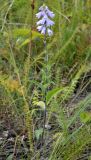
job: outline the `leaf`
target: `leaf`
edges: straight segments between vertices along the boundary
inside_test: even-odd
[[[39,39],[43,38],[43,35],[36,31],[32,31],[32,32],[31,34],[31,30],[26,28],[27,29],[23,28],[25,29],[22,28],[20,29],[15,29],[13,32],[14,39],[15,37],[17,39],[16,44],[19,45],[19,49],[20,48],[28,44],[31,40],[32,38],[32,40],[36,40],[37,38],[41,38]]]
[[[31,30],[32,29],[24,28],[17,28],[13,30],[13,34],[14,38],[23,37],[25,37],[29,35]]]
[[[20,37],[24,37],[29,36],[30,38],[31,33],[31,29],[25,28],[17,28],[19,29],[15,29],[14,28],[13,33],[14,38]],[[32,30],[32,39],[35,39],[37,37],[43,38],[43,35],[40,33],[36,31]]]
[[[46,101],[48,105],[49,103],[53,97],[57,95],[57,94],[63,90],[62,88],[56,88],[48,92],[46,96]]]
[[[43,132],[43,128],[39,128],[41,129],[35,130],[35,136],[38,141]]]
[[[30,42],[30,39],[29,38],[27,39],[21,44],[19,48],[20,48],[26,45]]]
[[[13,160],[13,156],[15,155],[11,154],[7,157],[7,159],[5,160]]]
[[[43,38],[43,35],[40,33],[36,31],[32,31],[32,40],[36,39],[37,38],[41,38],[39,39]]]
[[[83,123],[87,123],[87,122],[91,121],[91,113],[87,112],[83,112],[80,114],[80,118]]]
[[[36,105],[40,107],[44,110],[45,110],[45,103],[42,101],[38,101],[40,102],[36,102]]]

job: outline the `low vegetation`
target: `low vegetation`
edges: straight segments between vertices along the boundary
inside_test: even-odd
[[[67,160],[91,160],[91,4],[90,0],[44,0],[46,1],[38,0],[1,0],[0,3],[0,160]],[[38,31],[36,23],[38,20],[35,14],[39,12],[39,9],[43,4],[48,6],[48,7],[55,15],[52,20],[55,24],[51,28],[53,32],[53,36],[43,35]]]

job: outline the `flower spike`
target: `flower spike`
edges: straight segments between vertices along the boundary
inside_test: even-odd
[[[37,28],[40,33],[41,31],[41,34],[46,34],[46,32],[49,36],[53,35],[53,31],[49,28],[55,24],[50,18],[54,18],[55,14],[51,11],[49,9],[47,6],[44,5],[40,7],[39,10],[39,11],[36,15],[36,17],[40,20],[35,24],[37,24]]]

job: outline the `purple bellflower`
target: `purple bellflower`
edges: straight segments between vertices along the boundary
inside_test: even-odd
[[[49,28],[54,25],[54,22],[49,18],[52,18],[56,15],[51,11],[50,11],[48,7],[44,5],[40,7],[39,10],[39,11],[36,15],[36,16],[39,20],[37,23],[37,29],[40,33],[41,31],[41,34],[46,34],[46,32],[49,36],[53,35],[53,31]]]

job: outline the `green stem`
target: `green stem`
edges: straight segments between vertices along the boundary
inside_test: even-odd
[[[48,55],[47,50],[46,37],[46,33],[44,39],[45,55],[45,63],[46,67],[45,65],[46,78],[46,85],[48,82],[48,78],[47,80],[48,72]],[[47,105],[46,100],[46,96],[48,88],[46,88],[44,92],[45,92],[44,95],[45,99],[44,97],[45,103],[44,116],[43,128],[42,139],[42,145],[44,142],[44,137],[45,131],[46,117],[46,111]]]

